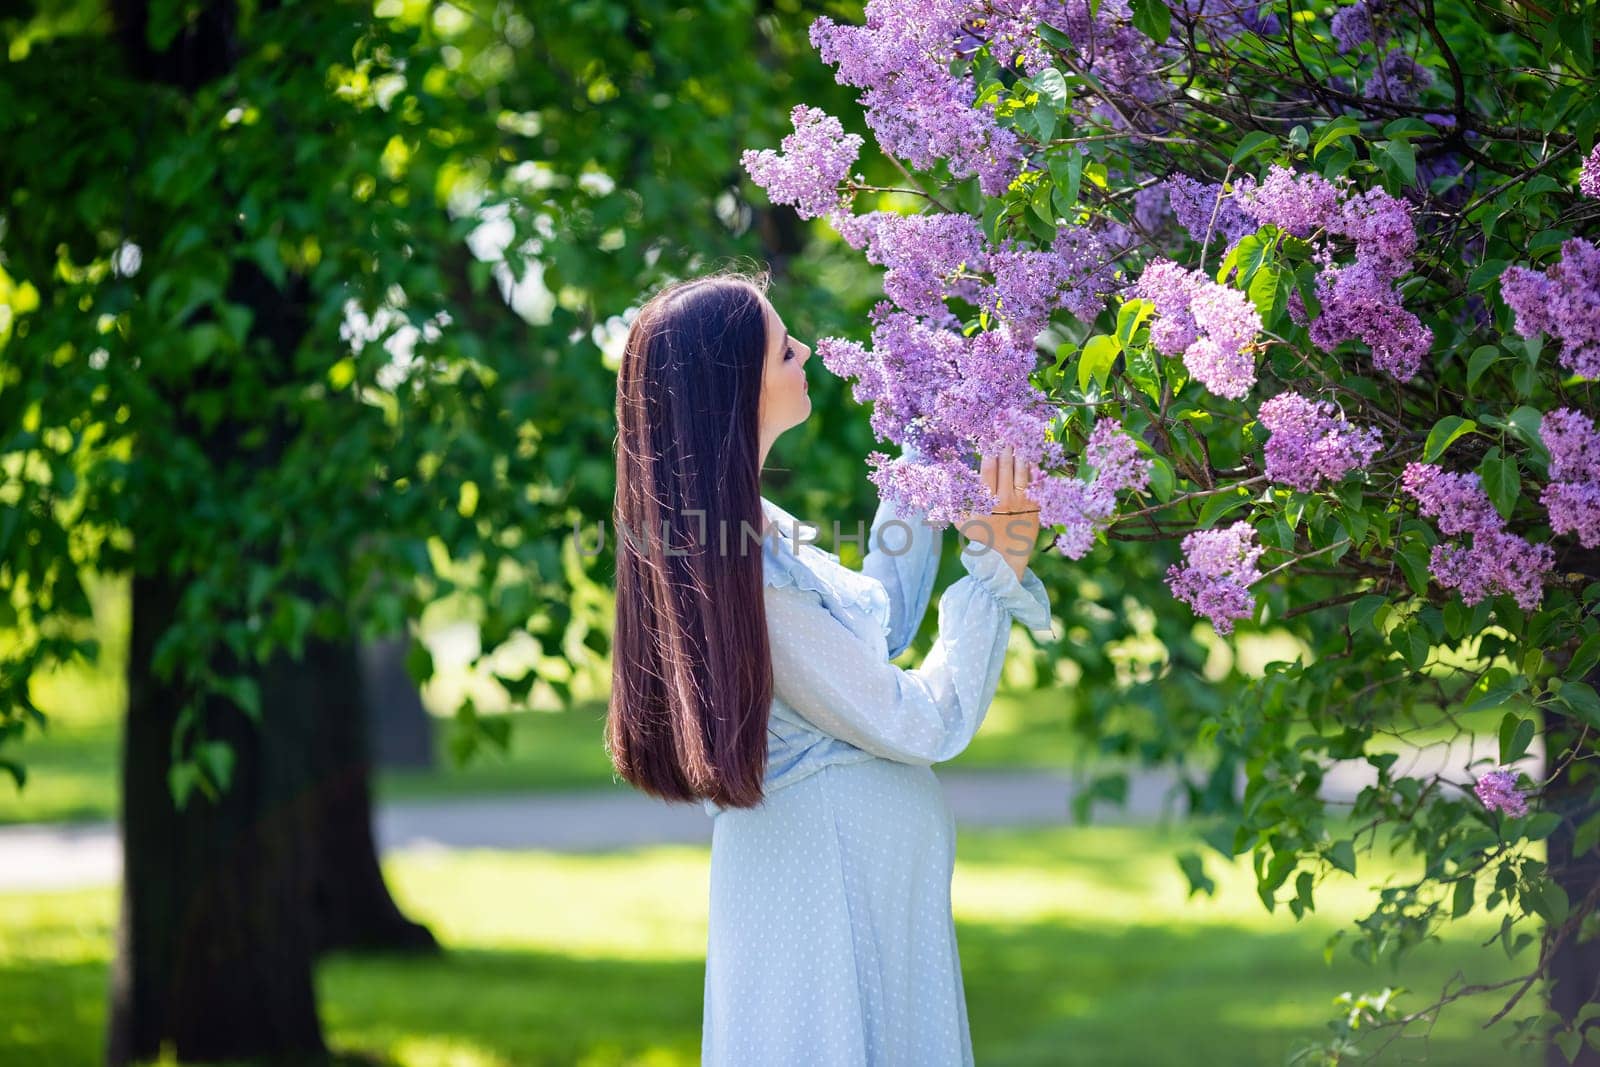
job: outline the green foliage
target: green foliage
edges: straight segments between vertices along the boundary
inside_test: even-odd
[[[574,530],[610,519],[616,347],[626,311],[662,278],[766,256],[777,269],[773,296],[796,331],[835,329],[862,312],[871,296],[815,297],[824,271],[847,293],[860,293],[862,271],[809,246],[807,232],[746,202],[735,167],[740,148],[773,136],[796,99],[844,94],[826,75],[772,77],[807,46],[802,33],[739,2],[706,8],[666,2],[464,6],[385,2],[246,5],[235,30],[236,59],[215,77],[186,88],[146,76],[93,4],[62,12],[0,12],[0,35],[11,56],[0,90],[0,350],[0,628],[10,632],[0,670],[0,758],[21,784],[28,734],[43,726],[28,685],[54,663],[94,656],[79,572],[161,574],[184,592],[150,666],[186,696],[168,776],[175,798],[226,789],[233,759],[198,709],[227,706],[271,728],[250,674],[278,649],[298,656],[309,636],[398,633],[432,600],[458,591],[478,604],[482,662],[531,635],[536,650],[504,678],[508,693],[525,697],[536,680],[568,696],[560,664],[597,656],[610,640],[607,558],[573,552]],[[819,463],[841,470],[871,442],[862,421],[804,443]],[[181,38],[195,5],[152,4],[144,44],[158,52]],[[464,758],[505,725],[463,707],[458,726]],[[432,661],[415,639],[406,664],[420,683],[432,675]]]

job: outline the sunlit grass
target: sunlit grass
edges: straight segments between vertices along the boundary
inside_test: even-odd
[[[1355,962],[1342,948],[1327,966],[1320,951],[1328,935],[1371,908],[1368,882],[1400,869],[1363,856],[1360,880],[1341,876],[1318,888],[1318,910],[1302,922],[1264,912],[1245,856],[1230,864],[1206,857],[1220,895],[1192,899],[1171,855],[1189,842],[1180,829],[1091,826],[1033,831],[962,831],[953,893],[978,1063],[1052,1065],[1279,1064],[1295,1041],[1319,1034],[1342,990],[1378,990],[1398,979]],[[558,1064],[697,1064],[705,947],[708,851],[702,847],[670,846],[582,856],[537,852],[414,853],[389,859],[385,867],[400,906],[433,929],[449,949],[435,960],[337,955],[319,966],[318,983],[325,1027],[334,1046],[410,1067]],[[0,895],[0,1063],[69,1065],[99,1061],[115,893],[98,889],[68,893]],[[1422,1007],[1457,967],[1479,982],[1507,977],[1528,960],[1507,961],[1501,949],[1477,947],[1493,927],[1482,917],[1412,956],[1402,977],[1419,992],[1401,1005]],[[1527,1064],[1475,1028],[1500,1002],[1470,999],[1447,1010],[1433,1030],[1427,1061],[1457,1067]],[[1404,1050],[1416,1062],[1424,1050],[1411,1040]],[[1392,1048],[1381,1063],[1402,1063]]]

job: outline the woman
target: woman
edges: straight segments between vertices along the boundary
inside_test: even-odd
[[[1052,633],[1048,598],[1025,561],[1039,535],[1037,508],[1022,489],[1034,472],[1005,454],[984,457],[979,469],[996,499],[993,512],[967,516],[964,527],[1003,537],[1004,554],[990,537],[960,558],[968,574],[949,587],[938,602],[938,637],[921,667],[906,671],[889,662],[910,644],[927,606],[940,557],[940,539],[922,519],[883,500],[875,514],[861,573],[809,543],[792,515],[760,495],[760,472],[775,438],[811,415],[804,368],[811,348],[792,338],[765,296],[765,279],[723,274],[676,284],[652,298],[632,325],[620,367],[618,401],[616,642],[606,745],[618,774],[641,790],[667,800],[701,801],[713,819],[702,1063],[721,1065],[960,1065],[974,1062],[950,900],[956,829],[931,765],[961,753],[980,725],[996,690],[1013,617],[1042,635]]]

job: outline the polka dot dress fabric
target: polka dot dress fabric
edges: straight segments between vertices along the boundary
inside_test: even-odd
[[[967,575],[950,586],[938,602],[938,637],[921,666],[906,670],[889,662],[910,644],[928,605],[941,551],[940,539],[915,515],[883,501],[874,517],[861,572],[843,567],[838,557],[794,537],[796,518],[763,498],[763,510],[780,532],[762,545],[767,616],[773,653],[774,689],[764,802],[752,809],[726,809],[706,800],[713,824],[702,1052],[703,1067],[955,1067],[974,1063],[951,905],[955,823],[931,764],[952,758],[966,747],[982,722],[998,685],[1013,618],[1044,637],[1053,635],[1047,594],[1030,569],[1020,581],[998,552],[961,552]]]

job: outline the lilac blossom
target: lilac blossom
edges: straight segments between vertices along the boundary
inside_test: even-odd
[[[1526,795],[1516,787],[1517,777],[1514,771],[1496,770],[1485,773],[1474,785],[1474,793],[1487,811],[1499,811],[1514,817],[1521,817],[1527,813]]]
[[[1310,327],[1311,342],[1328,351],[1346,339],[1359,339],[1370,348],[1375,366],[1401,381],[1409,381],[1416,373],[1433,340],[1433,331],[1401,306],[1394,285],[1372,260],[1358,258],[1353,264],[1324,270],[1316,279],[1316,294],[1322,310]]]
[[[864,142],[860,135],[845,133],[839,120],[818,109],[802,104],[792,108],[791,117],[795,132],[781,139],[779,153],[769,149],[743,151],[740,161],[757,185],[766,190],[773,203],[793,205],[801,218],[814,218],[843,208],[847,201],[837,188],[847,177]]]
[[[1175,597],[1189,605],[1195,612],[1210,619],[1218,634],[1232,633],[1235,620],[1251,618],[1256,603],[1248,587],[1262,577],[1256,564],[1264,548],[1254,544],[1255,532],[1248,522],[1239,521],[1226,528],[1193,531],[1181,541],[1186,564],[1170,566],[1166,580]]]
[[[1550,454],[1549,472],[1550,482],[1541,493],[1540,502],[1546,508],[1554,533],[1572,533],[1585,548],[1600,548],[1600,435],[1593,421],[1574,409],[1564,408],[1547,413],[1542,419],[1540,434]]]
[[[1543,579],[1554,567],[1554,552],[1549,545],[1535,545],[1507,531],[1503,520],[1483,490],[1477,473],[1448,473],[1431,464],[1410,463],[1402,474],[1402,489],[1418,501],[1421,513],[1437,520],[1441,532],[1449,536],[1472,534],[1472,546],[1456,542],[1435,545],[1431,555],[1430,572],[1442,586],[1460,591],[1464,604],[1473,605],[1492,595],[1510,594],[1524,610],[1533,610],[1541,602]]]
[[[1092,549],[1097,532],[1107,528],[1116,512],[1118,493],[1126,490],[1143,491],[1148,485],[1151,461],[1140,456],[1137,444],[1113,418],[1097,421],[1083,450],[1076,475],[1069,477],[1039,474],[1030,488],[1030,496],[1040,504],[1040,524],[1063,528],[1054,541],[1054,547],[1069,559],[1080,559]]]
[[[1297,237],[1308,237],[1318,229],[1329,228],[1340,215],[1341,193],[1333,183],[1315,173],[1297,174],[1286,167],[1274,166],[1260,183],[1247,174],[1234,183],[1233,198],[1243,213],[1259,224],[1271,223]]]
[[[1405,104],[1413,103],[1421,93],[1434,83],[1433,72],[1419,63],[1402,49],[1396,48],[1389,51],[1381,58],[1377,67],[1365,87],[1365,95],[1373,99]]]
[[[1261,405],[1258,418],[1271,435],[1264,448],[1267,475],[1275,481],[1303,491],[1313,491],[1323,481],[1339,481],[1351,471],[1365,467],[1381,446],[1381,436],[1376,429],[1362,429],[1346,421],[1333,404],[1326,401],[1314,401],[1290,391],[1271,398]]]
[[[1186,369],[1212,393],[1230,399],[1243,399],[1255,382],[1253,343],[1262,326],[1258,311],[1243,293],[1213,282],[1201,272],[1187,270],[1168,260],[1158,258],[1147,267],[1133,288],[1133,294],[1153,302],[1157,318],[1150,330],[1151,343],[1165,355],[1173,356],[1181,352]]]
[[[1066,0],[1049,4],[1036,0],[1002,0],[996,7],[1015,8],[1036,20],[1041,9],[1050,8],[1052,16],[1046,19],[1067,35],[1076,47],[1075,61],[1092,77],[1114,94],[1149,103],[1156,101],[1168,91],[1159,73],[1160,56],[1142,32],[1134,27],[1130,0]],[[1090,105],[1087,114],[1117,129],[1129,127],[1125,109],[1112,107],[1100,100]]]
[[[1168,220],[1173,217],[1168,191],[1164,184],[1157,184],[1139,189],[1134,196],[1134,221],[1138,228],[1147,234],[1153,234],[1162,229]]]
[[[1213,243],[1229,248],[1241,237],[1256,230],[1256,226],[1231,198],[1225,196],[1221,183],[1206,184],[1184,175],[1176,175],[1163,182],[1168,193],[1170,206],[1179,223],[1195,241],[1203,243],[1209,233],[1220,239]]]
[[[990,256],[989,262],[994,278],[993,287],[979,297],[981,304],[1009,321],[1018,334],[1032,340],[1044,327],[1052,310],[1060,306],[1084,322],[1092,322],[1099,314],[1116,283],[1117,234],[1075,226],[1059,228],[1050,250],[1017,249],[1011,241]]]
[[[1370,41],[1380,46],[1387,40],[1387,32],[1374,17],[1382,14],[1384,5],[1374,0],[1357,0],[1357,2],[1339,9],[1330,20],[1330,29],[1340,53],[1345,54]]]
[[[1579,180],[1579,190],[1582,195],[1594,198],[1600,198],[1600,143],[1597,143],[1583,162]]]
[[[868,262],[886,267],[883,282],[885,294],[903,309],[914,314],[937,316],[945,310],[944,298],[952,293],[959,273],[983,271],[988,265],[984,238],[977,219],[959,212],[903,215],[893,211],[876,211],[858,215],[840,215],[832,221],[843,239],[854,248],[863,249]]]
[[[1514,312],[1516,333],[1528,338],[1544,332],[1562,341],[1560,360],[1564,367],[1584,378],[1600,378],[1600,246],[1580,238],[1570,238],[1561,245],[1561,259],[1542,273],[1519,265],[1507,268],[1500,278],[1502,297]]]
[[[992,104],[973,107],[978,88],[972,75],[954,76],[950,71],[970,6],[962,0],[868,0],[865,25],[840,25],[824,15],[812,23],[809,36],[824,62],[837,67],[836,81],[862,89],[858,99],[865,109],[865,119],[885,153],[905,158],[916,169],[927,169],[938,159],[947,159],[954,177],[978,176],[982,192],[991,196],[1002,194],[1021,168],[1021,144],[1015,132],[996,123]]]

